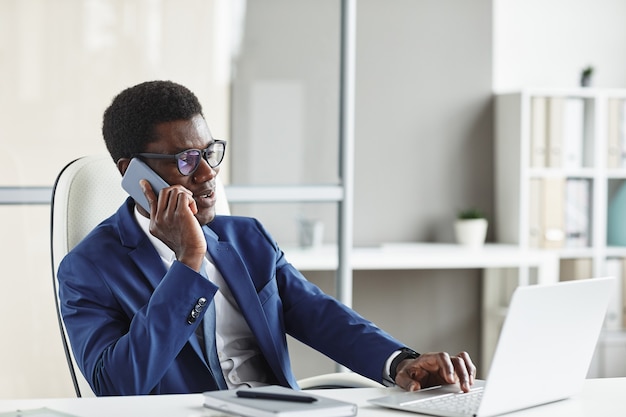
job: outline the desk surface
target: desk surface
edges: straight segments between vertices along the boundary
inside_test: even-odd
[[[78,417],[207,417],[225,416],[202,407],[203,399],[201,394],[181,395],[91,398],[6,400],[0,400],[0,412],[8,412],[20,409],[25,410],[43,407],[72,414]],[[589,416],[620,417],[625,415],[623,396],[626,391],[626,378],[587,379],[581,393],[569,399],[506,415],[514,417],[585,417]],[[410,416],[415,414],[383,409],[367,404],[367,399],[384,395],[398,388],[360,388],[352,389],[312,391],[319,394],[359,404],[358,417]]]
[[[353,269],[360,270],[424,269],[452,269],[495,268],[525,266],[538,266],[552,262],[556,262],[557,258],[555,254],[549,251],[534,249],[523,249],[515,245],[503,244],[487,244],[478,248],[470,248],[456,244],[436,243],[388,243],[375,247],[354,247],[351,252],[351,264]],[[288,261],[301,270],[335,270],[337,266],[337,245],[324,245],[318,248],[307,248],[287,247],[283,248]]]

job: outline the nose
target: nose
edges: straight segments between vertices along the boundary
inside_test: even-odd
[[[194,172],[193,177],[194,181],[198,183],[209,181],[216,177],[219,171],[219,167],[213,169],[204,158],[201,158],[199,165],[196,171]]]

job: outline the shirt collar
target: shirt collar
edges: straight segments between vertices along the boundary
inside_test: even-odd
[[[145,217],[139,213],[135,205],[134,214],[135,218],[141,228],[157,251],[160,257],[169,265],[173,263],[175,259],[175,253],[164,243],[159,239],[150,233],[149,228],[150,223],[150,219]]]

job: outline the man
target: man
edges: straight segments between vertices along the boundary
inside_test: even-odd
[[[225,150],[225,142],[213,140],[196,96],[183,86],[167,81],[152,81],[126,89],[117,96],[104,114],[103,134],[108,150],[123,175],[133,157],[141,159],[170,185],[156,195],[146,180],[139,181],[151,210],[145,210],[130,197],[113,216],[101,223],[63,259],[58,272],[63,316],[77,363],[97,395],[118,395],[184,393],[272,384],[298,388],[288,357],[286,333],[353,370],[378,382],[395,383],[408,390],[457,381],[465,392],[473,382],[476,370],[467,352],[452,357],[445,352],[417,354],[306,280],[285,258],[281,250],[258,221],[245,217],[215,215],[215,181]]]

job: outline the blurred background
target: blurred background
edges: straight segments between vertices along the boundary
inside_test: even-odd
[[[0,254],[3,266],[0,278],[0,398],[74,396],[54,312],[49,246],[50,189],[59,171],[71,160],[84,155],[106,152],[100,132],[102,113],[117,93],[129,86],[151,79],[169,79],[186,85],[198,95],[214,137],[228,140],[227,160],[220,175],[230,185],[335,184],[339,181],[339,117],[341,0],[0,0]],[[581,70],[591,64],[596,69],[593,81],[595,87],[626,87],[626,64],[622,52],[626,47],[626,2],[617,0],[357,0],[353,245],[372,246],[387,242],[453,242],[452,220],[459,209],[474,205],[493,217],[493,93],[528,87],[577,87]],[[395,271],[355,271],[354,308],[417,350],[466,350],[479,353],[481,272],[473,270]],[[335,203],[245,204],[232,204],[232,213],[259,217],[283,247],[298,245],[297,218],[317,218],[324,223],[324,242],[336,243],[337,207]],[[291,340],[295,373],[298,378],[334,370],[332,362]],[[306,276],[332,294],[334,290],[334,273],[312,272]]]

